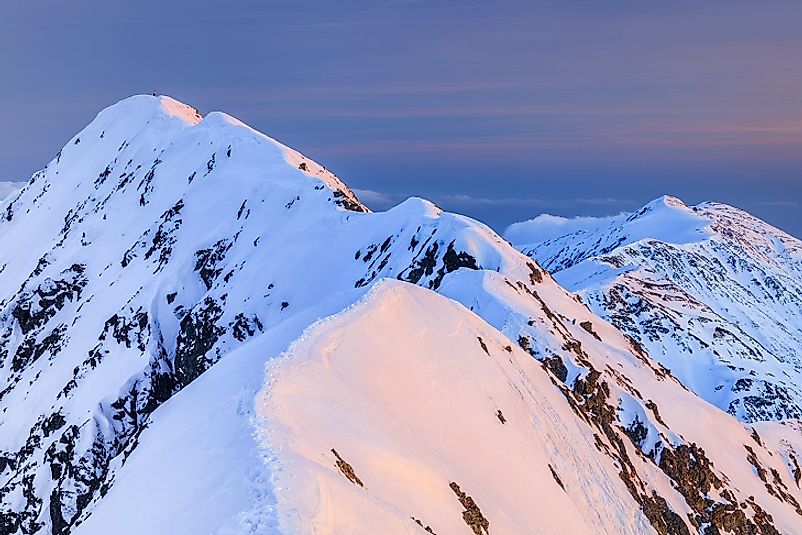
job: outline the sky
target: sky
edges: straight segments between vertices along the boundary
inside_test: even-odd
[[[802,235],[802,2],[795,0],[624,1],[620,0],[438,1],[434,0],[240,1],[139,0],[134,2],[32,0],[0,3],[0,180],[26,180],[101,109],[129,95],[157,90],[199,108],[203,112],[223,110],[325,165],[351,186],[372,209],[385,209],[411,195],[429,198],[445,209],[471,215],[502,231],[510,223],[545,213],[567,216],[612,214],[635,209],[663,193],[678,196],[690,205],[710,199],[736,205],[798,236]]]

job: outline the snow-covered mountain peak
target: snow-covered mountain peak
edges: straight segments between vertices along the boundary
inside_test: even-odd
[[[559,271],[592,256],[604,255],[616,248],[643,241],[656,240],[674,244],[681,244],[698,242],[710,236],[709,226],[711,221],[701,216],[675,197],[661,196],[635,212],[600,218],[588,217],[566,218],[544,214],[527,221],[511,225],[505,232],[505,237],[520,249],[527,251],[536,246],[540,249],[550,251],[542,256],[551,262],[544,266],[553,271]]]
[[[125,99],[101,111],[91,123],[71,139],[42,173],[45,180],[62,182],[65,174],[78,183],[72,185],[82,190],[94,185],[86,167],[95,168],[103,165],[94,176],[104,182],[113,171],[123,169],[130,174],[145,168],[152,172],[144,182],[145,198],[165,180],[179,180],[191,185],[196,177],[209,175],[215,167],[222,167],[215,175],[225,175],[225,182],[238,181],[268,180],[286,189],[305,188],[299,178],[305,175],[333,193],[335,204],[349,210],[367,211],[345,184],[321,165],[224,112],[210,112],[204,117],[193,107],[166,96],[137,95]],[[205,154],[204,166],[197,169],[187,169],[185,177],[171,168],[168,172],[156,173],[157,168],[172,167],[171,163],[180,160],[192,152],[200,159]],[[126,181],[122,173],[120,182]]]
[[[165,117],[178,119],[188,125],[198,124],[202,120],[202,116],[195,108],[168,96],[154,96],[141,94],[126,98],[102,110],[97,117],[89,126],[99,120],[106,124],[115,124],[128,122],[133,123],[151,120],[156,117]]]
[[[342,182],[316,162],[220,112],[201,117],[173,99],[136,96],[108,108],[77,135],[22,190],[3,203],[0,232],[0,448],[0,533],[35,533],[44,527],[58,534],[85,519],[139,439],[154,410],[189,385],[231,350],[266,332],[288,331],[296,337],[305,325],[347,306],[382,278],[397,278],[436,290],[455,270],[502,269],[518,264],[529,277],[529,262],[487,227],[465,217],[444,213],[427,201],[414,198],[383,214],[369,214]]]
[[[655,199],[646,205],[647,207],[654,206],[663,206],[679,208],[683,208],[687,209],[687,205],[680,199],[674,196],[665,194]]]
[[[690,208],[673,198],[661,197],[632,213],[602,219],[586,218],[562,221],[562,228],[549,218],[539,218],[510,227],[505,237],[549,270],[564,287],[583,294],[590,306],[647,347],[651,353],[701,396],[746,420],[777,419],[802,416],[802,395],[797,386],[802,380],[802,362],[797,349],[802,346],[802,242],[741,210],[724,204],[707,202]]]
[[[695,213],[695,211],[678,198],[672,196],[664,195],[647,204],[639,211],[628,216],[625,222],[630,241],[654,239],[677,244],[697,242],[709,236],[708,226],[709,222]]]
[[[798,461],[802,456],[802,438],[795,428],[769,423],[756,431],[696,397],[649,357],[641,345],[599,317],[485,225],[414,197],[383,213],[369,213],[337,178],[315,162],[222,113],[201,117],[170,98],[133,97],[103,112],[1,208],[0,238],[0,534],[255,534],[283,532],[494,533],[536,532],[685,534],[713,530],[770,535],[789,531],[802,516]]]
[[[172,117],[180,119],[191,125],[197,124],[202,120],[198,111],[194,108],[168,96],[161,96],[157,97],[149,97],[158,99],[159,108],[160,112]],[[148,95],[139,95],[125,100],[134,99],[148,99]]]
[[[434,218],[439,216],[444,212],[439,207],[429,200],[418,197],[409,197],[392,209],[395,210],[402,210],[407,211],[411,214],[418,214],[425,217]]]

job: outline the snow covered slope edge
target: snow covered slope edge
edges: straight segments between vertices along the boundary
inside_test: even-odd
[[[746,421],[771,420],[802,417],[802,362],[798,348],[802,347],[802,242],[739,209],[714,202],[687,208],[679,199],[663,196],[634,213],[603,219],[583,218],[568,220],[546,216],[511,226],[504,235],[519,248],[552,272],[561,285],[582,295],[592,309],[644,345],[651,356],[661,362],[701,397]]]

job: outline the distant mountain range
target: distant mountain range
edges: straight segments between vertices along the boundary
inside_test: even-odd
[[[690,208],[674,197],[661,197],[636,212],[609,218],[568,220],[546,216],[511,226],[504,235],[524,252],[550,271],[565,288],[582,296],[592,310],[645,346],[648,352],[698,395],[746,422],[802,418],[802,242],[739,209],[719,203],[704,203]]]
[[[105,109],[18,192],[0,204],[0,534],[493,533],[794,534],[802,523],[802,437],[796,381],[800,284],[800,242],[732,208],[712,204],[689,209],[673,198],[659,199],[635,215],[582,223],[540,219],[512,227],[506,235],[524,254],[481,223],[413,197],[384,213],[371,213],[337,177],[320,165],[223,113],[201,114],[168,97],[136,96]]]
[[[20,190],[25,186],[25,182],[5,181],[0,181],[0,200],[6,199],[13,194],[17,193]]]

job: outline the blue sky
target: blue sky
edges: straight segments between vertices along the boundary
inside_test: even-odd
[[[0,180],[26,179],[103,107],[132,94],[159,90],[206,111],[224,110],[328,166],[362,195],[366,202],[379,210],[412,194],[430,198],[445,208],[475,216],[501,230],[508,223],[546,212],[562,215],[601,215],[634,209],[664,192],[693,203],[712,199],[739,206],[802,237],[802,4],[797,1],[544,1],[509,2],[388,0],[327,2],[221,1],[58,2],[45,0],[0,5]]]

